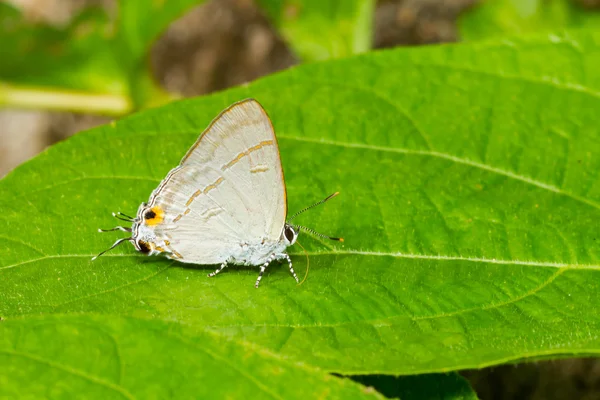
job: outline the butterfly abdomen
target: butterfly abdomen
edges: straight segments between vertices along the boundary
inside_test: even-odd
[[[231,257],[230,262],[237,265],[249,265],[256,266],[264,264],[272,254],[280,254],[284,252],[287,246],[284,242],[279,241],[261,240],[260,242],[249,244],[243,244],[239,246],[239,250],[233,251]]]

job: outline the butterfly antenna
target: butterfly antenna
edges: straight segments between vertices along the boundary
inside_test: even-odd
[[[135,222],[134,218],[120,212],[115,213],[115,212],[112,213],[113,217],[114,217],[120,220],[130,222]]]
[[[130,238],[123,238],[118,240],[108,249],[103,251],[91,259],[93,261],[102,255],[109,251],[113,249],[125,241],[131,241],[134,239]]]
[[[128,218],[133,220],[134,218],[128,215],[121,212],[117,212],[118,215]]]
[[[121,226],[117,226],[117,227],[109,229],[98,229],[98,232],[105,232],[118,231],[116,230],[127,232],[132,232],[132,228],[125,227]]]
[[[307,227],[298,225],[293,226],[299,230],[301,229],[313,234],[313,235],[331,240],[342,242],[344,242],[344,239],[340,237],[333,237],[319,233],[312,229]]]
[[[291,222],[294,218],[310,209],[322,204],[335,197],[339,194],[339,192],[335,192],[324,199],[295,213],[289,218],[288,222],[292,223]]]
[[[296,244],[298,244],[302,249],[305,254],[307,261],[307,266],[306,270],[305,275],[302,281],[296,285],[298,286],[302,285],[306,279],[308,275],[309,267],[310,266],[308,253],[304,247],[297,241],[296,240]]]

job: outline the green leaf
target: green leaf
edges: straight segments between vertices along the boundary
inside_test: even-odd
[[[469,384],[468,381],[457,373],[452,373],[448,374],[427,374],[415,376],[403,376],[365,375],[351,377],[356,381],[375,388],[388,398],[399,398],[403,400],[413,400],[432,399],[477,400],[477,396]]]
[[[258,2],[293,50],[305,61],[323,60],[333,58],[340,58],[364,52],[371,48],[374,5],[374,0],[347,0],[342,2],[333,0],[258,0]]]
[[[600,24],[600,12],[585,9],[571,0],[488,0],[475,7],[469,12],[462,15],[459,21],[459,26],[461,37],[467,40],[478,40],[507,35],[513,35],[536,32],[553,32],[563,28],[580,28],[584,27],[597,28]]]
[[[600,92],[600,32],[580,32],[527,39],[384,51],[349,59],[304,65],[242,87],[206,97],[174,103],[77,135],[18,168],[0,182],[0,235],[5,243],[0,262],[0,316],[7,319],[94,313],[174,321],[260,345],[276,353],[330,371],[345,374],[412,374],[450,371],[529,359],[599,354],[600,303],[599,248],[600,184],[600,131],[597,114]],[[299,238],[310,254],[310,275],[298,288],[284,266],[270,268],[258,291],[253,286],[258,269],[232,267],[212,280],[205,276],[213,266],[192,266],[141,255],[125,245],[93,262],[89,259],[122,235],[95,231],[115,224],[111,211],[133,213],[180,158],[216,114],[228,105],[245,97],[256,97],[270,113],[278,136],[291,212],[338,190],[342,193],[334,200],[301,216],[297,222],[323,232],[345,237],[345,243],[322,242],[304,235]],[[307,262],[296,245],[290,249],[300,275]]]
[[[347,379],[336,378],[317,369],[289,360],[246,343],[235,343],[208,332],[197,332],[178,324],[130,318],[94,315],[65,316],[56,315],[39,318],[17,319],[3,324],[0,340],[0,395],[4,398],[65,398],[80,397],[83,392],[86,398],[220,398],[344,398],[367,399],[383,398],[372,389],[365,388]]]

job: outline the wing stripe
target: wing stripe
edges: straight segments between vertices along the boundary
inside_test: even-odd
[[[220,208],[211,208],[213,209],[209,209],[202,213],[201,216],[204,217],[204,221],[206,221],[212,217],[217,215],[224,211]]]
[[[248,156],[251,153],[262,148],[262,147],[271,145],[275,144],[273,140],[265,140],[254,146],[249,148],[249,149],[240,153],[231,161],[222,167],[223,172],[224,171],[232,166],[242,159],[244,156]]]
[[[175,258],[180,259],[184,258],[183,257],[182,255],[175,250],[173,249],[171,249],[171,251]],[[170,257],[168,258],[172,258],[174,257]]]
[[[189,199],[186,203],[186,207],[187,207],[192,203],[195,198],[199,196],[202,192],[201,190],[197,190]]]
[[[192,195],[187,201],[185,205],[187,207],[189,207],[194,200],[202,193],[207,194],[210,190],[215,189],[218,185],[224,181],[224,177],[219,177],[215,182],[211,184],[206,186],[203,190],[199,189],[194,193]],[[183,214],[187,214],[189,211],[188,209],[188,211]]]
[[[224,179],[223,177],[219,177],[214,183],[207,186],[203,191],[204,194],[207,194],[210,190],[215,189],[218,185],[224,181]]]
[[[265,172],[269,170],[269,167],[266,165],[258,165],[250,169],[250,172],[253,173]]]

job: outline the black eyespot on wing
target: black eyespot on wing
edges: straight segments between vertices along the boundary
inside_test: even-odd
[[[145,254],[150,252],[151,251],[150,247],[148,243],[140,240],[140,241],[137,242],[139,249],[140,252]]]
[[[292,242],[293,240],[295,235],[295,231],[291,227],[287,226],[284,231],[284,234],[286,238],[289,242]]]
[[[151,209],[147,211],[146,211],[144,215],[144,217],[146,220],[150,220],[156,217],[156,213],[152,210]]]

